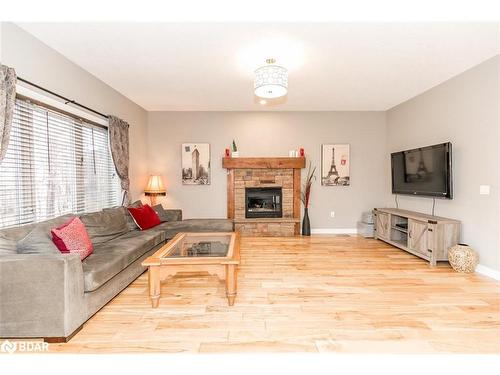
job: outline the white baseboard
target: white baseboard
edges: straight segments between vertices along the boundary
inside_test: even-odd
[[[500,271],[495,270],[491,268],[479,264],[476,268],[476,272],[482,275],[487,276],[496,280],[499,280],[500,282]]]
[[[355,228],[314,228],[310,230],[312,234],[357,234],[357,229]]]

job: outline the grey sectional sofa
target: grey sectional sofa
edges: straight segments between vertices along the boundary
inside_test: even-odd
[[[126,208],[118,207],[80,216],[86,227],[94,246],[94,252],[82,261],[77,254],[62,255],[51,241],[50,230],[68,220],[73,215],[67,215],[43,222],[9,229],[0,230],[0,338],[43,338],[49,342],[59,342],[69,340],[89,318],[146,270],[140,265],[144,259],[152,254],[178,232],[225,232],[233,230],[232,220],[222,219],[198,219],[182,220],[182,212],[178,210],[165,210],[162,218],[165,222],[154,228],[143,231],[137,229]]]

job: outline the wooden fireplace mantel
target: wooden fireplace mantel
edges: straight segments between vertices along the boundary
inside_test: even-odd
[[[261,227],[268,228],[262,233],[254,233],[254,235],[266,235],[265,231],[281,235],[300,234],[300,205],[301,183],[301,169],[305,168],[306,162],[305,157],[223,157],[222,162],[223,168],[227,169],[227,217],[234,221],[236,230],[240,229],[248,232],[247,227]],[[289,198],[282,198],[289,202],[286,214],[284,213],[282,218],[271,219],[249,219],[242,216],[241,212],[244,196],[244,187],[273,186],[283,186]],[[274,230],[277,226],[281,229]],[[244,178],[241,171],[244,170]],[[275,181],[273,175],[277,176]],[[285,183],[284,178],[288,179]]]
[[[235,158],[229,157],[223,157],[222,164],[223,168],[228,169],[297,169],[301,169],[305,167],[306,161],[305,157],[239,157]]]

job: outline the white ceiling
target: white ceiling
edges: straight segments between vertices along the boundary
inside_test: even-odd
[[[499,53],[498,24],[494,23],[300,23],[267,24],[247,23],[218,24],[174,23],[20,23],[21,27],[147,110],[197,111],[278,110],[297,111],[320,110],[386,110],[466,70]],[[279,64],[289,68],[289,93],[284,104],[261,106],[253,97],[253,70],[270,57],[275,58]]]

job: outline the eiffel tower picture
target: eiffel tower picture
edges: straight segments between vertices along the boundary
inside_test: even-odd
[[[416,173],[419,179],[425,179],[425,178],[428,174],[429,173],[427,168],[424,162],[424,157],[423,152],[424,151],[420,150],[420,159],[417,171],[417,173]]]
[[[322,171],[321,182],[323,186],[348,186],[350,183],[350,178],[349,163],[350,159],[349,146],[348,144],[326,144],[322,146]]]
[[[338,179],[339,175],[335,163],[335,148],[332,148],[332,157],[330,169],[327,176],[328,179],[336,181]]]

